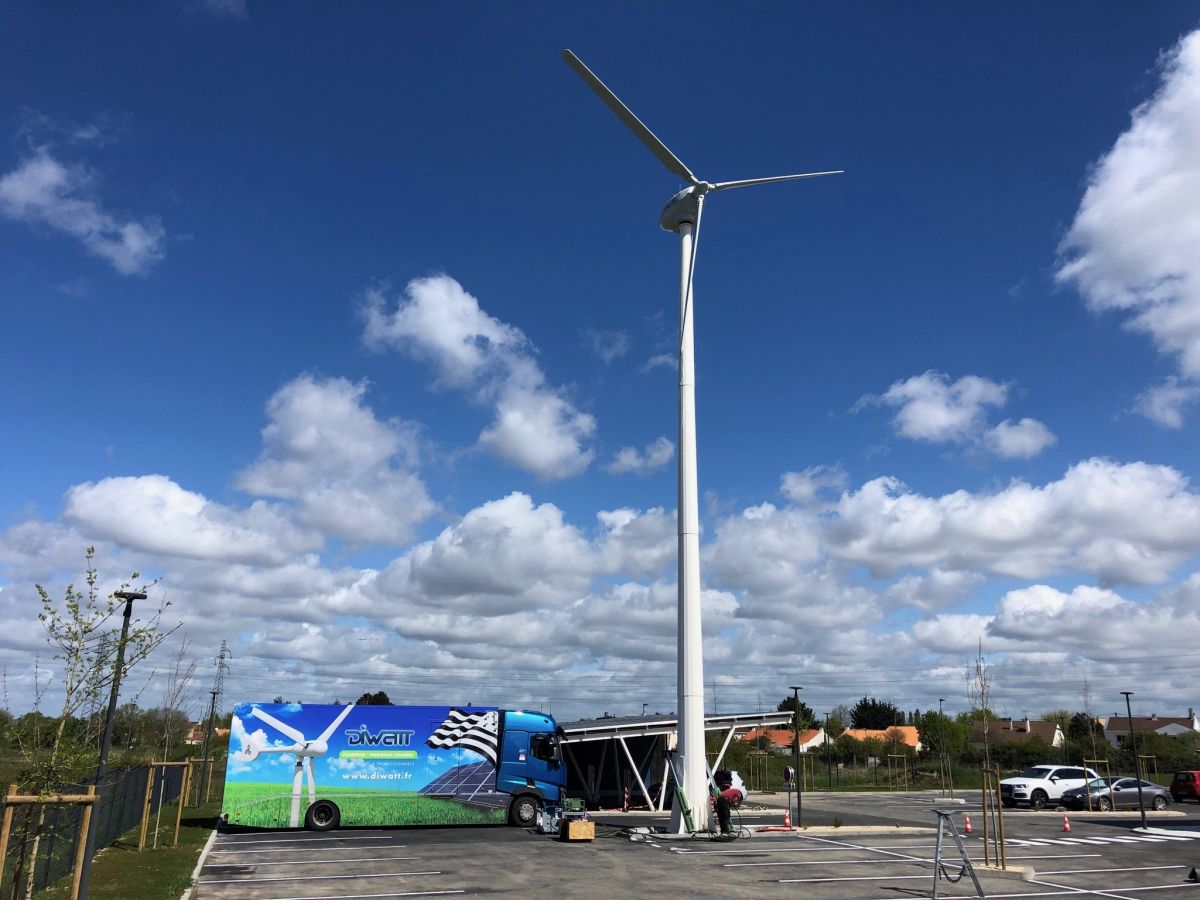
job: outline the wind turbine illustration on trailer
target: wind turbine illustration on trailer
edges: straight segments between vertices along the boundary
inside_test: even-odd
[[[702,635],[700,597],[698,492],[696,456],[694,338],[692,294],[699,226],[706,195],[724,190],[838,174],[843,170],[825,171],[714,183],[698,179],[569,48],[561,54],[565,61],[668,170],[679,176],[690,185],[673,196],[661,213],[661,228],[681,235],[681,255],[679,380],[678,523],[678,763],[685,800],[696,809],[708,795],[704,734]],[[684,829],[682,809],[673,810],[672,826],[677,832]]]
[[[289,826],[295,828],[300,826],[300,806],[302,794],[302,780],[307,779],[309,804],[316,802],[316,788],[313,759],[326,753],[329,739],[356,704],[350,704],[344,708],[316,740],[309,740],[297,729],[283,722],[256,706],[252,709],[251,714],[293,741],[291,746],[262,746],[251,740],[241,751],[241,759],[248,762],[254,760],[262,753],[294,753],[295,759]]]

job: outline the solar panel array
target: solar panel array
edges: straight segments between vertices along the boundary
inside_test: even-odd
[[[508,795],[498,794],[495,790],[496,770],[488,760],[455,767],[447,771],[421,789],[420,794],[431,795],[452,796],[460,800],[466,800],[487,805],[504,805]]]

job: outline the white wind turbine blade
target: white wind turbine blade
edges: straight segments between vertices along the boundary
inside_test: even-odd
[[[304,735],[296,729],[291,726],[284,723],[257,707],[253,707],[251,714],[274,728],[300,745],[304,745],[307,741]]]
[[[599,97],[659,160],[672,172],[679,175],[693,185],[699,184],[698,180],[686,165],[665,146],[607,86],[569,49],[565,49],[561,55],[564,60],[589,86]]]
[[[717,191],[734,188],[804,179],[830,175],[843,174],[844,170],[825,171],[761,178],[732,181],[713,184],[710,190]]]
[[[680,325],[681,343],[683,339],[687,322],[691,315],[693,300],[692,295],[701,217],[705,198],[703,194],[698,194],[697,201],[696,214],[692,229],[690,255],[688,262],[685,278],[686,288],[683,314]]]
[[[317,739],[319,743],[326,743],[333,733],[344,720],[351,710],[354,708],[355,704],[348,704],[342,711]]]

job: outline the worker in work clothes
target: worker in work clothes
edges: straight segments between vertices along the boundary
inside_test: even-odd
[[[731,823],[731,810],[740,806],[745,797],[745,787],[737,772],[722,769],[714,772],[713,777],[718,789],[718,793],[715,802],[720,830],[722,834],[733,834]]]

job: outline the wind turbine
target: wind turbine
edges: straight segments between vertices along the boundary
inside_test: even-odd
[[[680,234],[681,242],[678,492],[678,641],[677,654],[679,761],[676,769],[682,773],[684,795],[695,810],[708,795],[704,734],[703,656],[700,596],[698,491],[696,448],[694,345],[692,294],[699,226],[706,195],[724,190],[838,174],[843,170],[813,172],[715,183],[699,180],[569,48],[561,57],[669,171],[681,177],[689,185],[674,195],[664,208],[659,222],[664,230]],[[674,808],[671,828],[680,832],[684,827],[680,809]]]
[[[295,761],[289,826],[295,828],[300,826],[300,805],[302,793],[302,780],[307,779],[309,804],[316,802],[316,788],[313,759],[326,753],[328,749],[328,740],[356,704],[349,704],[315,740],[309,740],[297,729],[283,722],[256,706],[252,709],[251,714],[295,742],[289,746],[262,746],[251,740],[241,751],[242,760],[250,762],[262,753],[295,753]]]

